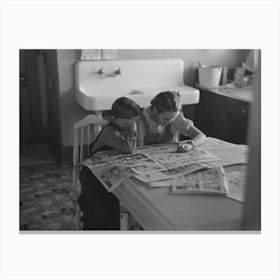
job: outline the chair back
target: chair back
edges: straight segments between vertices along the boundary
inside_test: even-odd
[[[106,125],[109,122],[93,114],[90,115],[88,115],[78,122],[74,123],[73,127],[74,133],[73,156],[73,167],[72,180],[73,200],[75,204],[75,210],[74,217],[75,227],[78,231],[80,228],[80,209],[78,205],[78,198],[81,191],[80,186],[78,186],[77,181],[79,175],[80,167],[80,163],[85,157],[90,155],[90,151],[89,147],[92,141],[94,141],[100,131],[102,126]],[[86,144],[86,152],[85,154],[84,147]]]
[[[88,115],[81,120],[73,124],[74,134],[73,157],[73,165],[74,167],[78,164],[83,160],[85,156],[89,156],[90,151],[89,148],[90,144],[96,137],[100,131],[102,126],[106,125],[109,122],[93,114],[89,115]],[[84,147],[86,143],[86,155],[84,152]],[[90,128],[93,127],[93,129]]]

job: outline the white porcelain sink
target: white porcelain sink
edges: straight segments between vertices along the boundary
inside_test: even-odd
[[[183,105],[190,104],[194,104],[199,102],[199,90],[183,84],[183,73],[184,67],[182,59],[158,59],[156,60],[117,60],[81,61],[77,62],[75,66],[75,94],[76,100],[84,109],[97,111],[110,110],[111,106],[115,99],[121,96],[126,96],[136,101],[142,107],[149,106],[152,98],[161,91],[170,90],[175,90],[180,92]]]

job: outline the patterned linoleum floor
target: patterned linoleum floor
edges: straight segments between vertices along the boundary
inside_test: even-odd
[[[70,164],[64,163],[50,163],[33,166],[20,167],[20,230],[42,230],[46,231],[53,230],[75,230],[74,221],[74,205],[71,185],[72,183],[72,168]],[[127,211],[127,210],[121,207],[121,216],[124,219],[123,230],[144,230],[141,226]],[[128,215],[126,219],[124,215]]]
[[[73,217],[74,211],[74,204],[72,198],[72,192],[71,188],[72,180],[72,167],[68,164],[50,163],[33,166],[21,167],[20,170],[20,230],[70,230],[74,229]]]

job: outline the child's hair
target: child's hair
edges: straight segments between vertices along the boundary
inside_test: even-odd
[[[111,115],[115,118],[128,119],[135,117],[138,117],[140,114],[140,107],[137,103],[130,99],[125,97],[121,97],[117,99],[116,99],[112,105],[111,111]]]
[[[151,100],[151,104],[152,108],[156,108],[159,113],[168,112],[176,112],[180,110],[181,109],[181,105],[180,96],[179,92],[173,91],[166,91],[158,94]]]

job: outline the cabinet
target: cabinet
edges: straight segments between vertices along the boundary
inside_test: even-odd
[[[200,101],[198,105],[196,117],[196,126],[208,136],[218,138],[222,140],[237,144],[246,144],[247,129],[248,123],[248,115],[249,111],[250,103],[245,101],[218,94],[210,90],[200,89]]]

